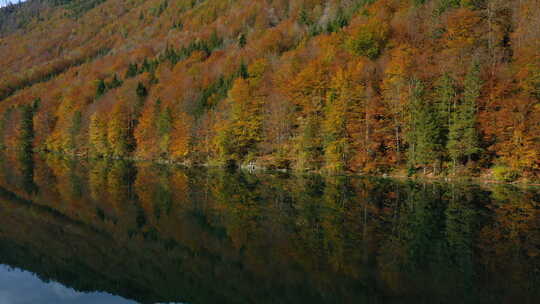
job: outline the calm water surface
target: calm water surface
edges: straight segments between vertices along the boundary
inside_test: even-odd
[[[93,304],[98,303],[104,304],[115,303],[123,303],[127,304],[135,302],[124,299],[118,296],[114,296],[101,292],[94,292],[88,293],[78,292],[57,282],[45,282],[36,275],[30,272],[12,268],[6,265],[0,265],[0,303],[10,303],[14,304],[23,303],[48,303],[52,304],[75,303]]]
[[[173,168],[147,164],[99,161],[89,162],[62,160],[54,157],[24,161],[4,157],[0,162],[0,304],[39,303],[459,303],[540,303],[540,190],[536,188],[518,188],[506,185],[487,186],[427,183],[355,177],[292,176]]]

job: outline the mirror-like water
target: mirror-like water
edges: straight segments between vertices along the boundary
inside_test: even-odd
[[[0,163],[0,265],[0,304],[25,303],[335,303],[536,303],[540,297],[540,189],[501,185],[488,186],[427,183],[356,177],[291,176],[174,168],[143,163],[95,161],[68,161],[50,157],[26,162],[4,158]]]
[[[123,299],[117,296],[113,296],[109,294],[98,292],[85,293],[76,291],[57,282],[44,282],[35,274],[18,269],[14,269],[5,265],[0,265],[0,303],[13,303],[11,304],[24,303],[59,304],[68,303],[95,304],[95,303],[106,304],[113,303],[118,304],[123,303],[128,304],[134,302]]]

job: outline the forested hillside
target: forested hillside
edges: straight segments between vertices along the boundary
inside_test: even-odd
[[[434,174],[494,174],[505,181],[540,176],[540,0],[257,0],[31,0],[0,10],[0,144],[7,150],[56,152],[91,157],[166,160],[185,163],[225,165],[255,163],[261,167],[338,172],[380,173],[399,172]]]

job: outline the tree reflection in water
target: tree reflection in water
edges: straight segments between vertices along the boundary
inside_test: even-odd
[[[282,174],[253,174],[203,169],[183,169],[150,164],[121,161],[70,161],[52,157],[33,159],[31,163],[4,157],[0,174],[0,202],[2,227],[0,231],[0,263],[34,272],[43,280],[54,280],[79,291],[103,291],[141,302],[243,303],[533,303],[540,295],[540,189],[524,189],[503,185],[485,187],[476,185],[427,183],[362,177],[289,176]]]

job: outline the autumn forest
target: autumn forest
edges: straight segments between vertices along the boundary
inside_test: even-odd
[[[540,0],[527,0],[139,0],[32,0],[0,8],[0,147],[21,154],[40,152],[82,157],[165,161],[189,165],[242,166],[303,171],[448,176],[467,175],[488,177],[505,181],[536,180],[540,177]]]

